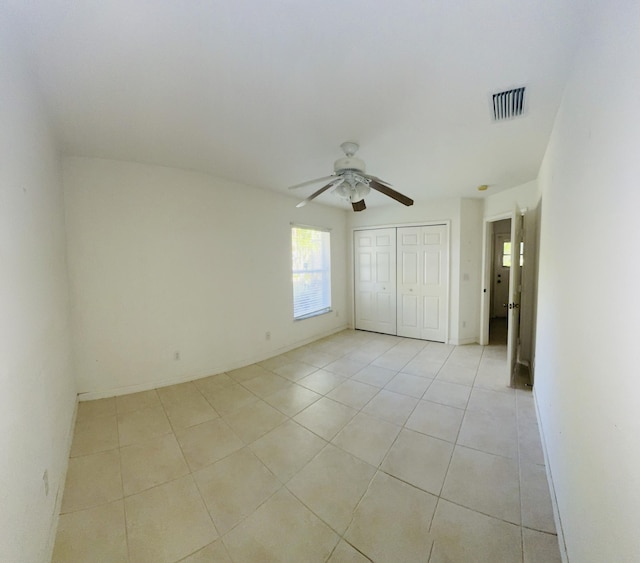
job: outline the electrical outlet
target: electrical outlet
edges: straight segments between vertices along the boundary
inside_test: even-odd
[[[180,351],[176,351],[174,357],[174,358],[176,361],[180,360]]]
[[[45,470],[42,478],[44,483],[45,492],[45,496],[48,496],[49,492],[49,483],[48,470],[49,469]]]
[[[339,314],[339,312],[337,309],[335,312],[335,316],[337,317],[341,316]]]
[[[265,332],[265,339],[268,341],[272,340],[271,339],[271,333],[272,332],[269,331]]]

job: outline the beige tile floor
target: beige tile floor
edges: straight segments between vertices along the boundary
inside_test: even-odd
[[[505,346],[451,346],[357,331],[346,331],[263,362],[189,383],[114,398],[80,403],[53,560],[57,562],[117,562],[293,561],[387,561],[527,563],[560,561],[544,464],[531,391],[506,387]]]

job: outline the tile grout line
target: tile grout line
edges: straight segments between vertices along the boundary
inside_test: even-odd
[[[458,445],[458,440],[460,437],[460,432],[464,423],[464,419],[466,415],[474,385],[472,383],[471,387],[471,391],[467,400],[467,403],[464,409],[464,414],[461,421],[460,420],[460,425],[456,434],[456,438],[453,443],[453,447],[451,450],[451,454],[449,457],[449,463],[447,464],[447,468],[444,474],[444,479],[442,479],[442,484],[438,493],[437,497],[436,506],[431,516],[431,520],[429,523],[429,534],[433,526],[433,521],[436,515],[437,510],[441,500],[448,500],[446,499],[442,499],[442,493],[445,484],[447,480],[447,476],[451,467],[451,463],[453,460],[453,456],[455,452]],[[476,378],[478,374],[478,368],[476,368],[476,374],[473,379],[474,384]],[[453,349],[447,358],[445,365],[453,353]],[[479,356],[481,360],[484,353],[484,348]],[[431,547],[431,551],[433,552],[433,547],[435,544],[435,538]],[[480,365],[480,361],[478,361],[478,366]],[[431,559],[431,556],[428,557]]]
[[[122,453],[121,455],[122,447],[120,441],[120,436],[119,415],[117,407],[117,397],[115,401],[116,415],[116,430],[118,438],[118,453],[120,472],[120,479],[122,494],[122,508],[124,520],[124,527],[127,556],[127,561],[131,561],[130,545],[128,533],[128,526],[126,506],[126,498],[124,488],[124,479],[122,467]]]
[[[522,470],[521,463],[522,461],[520,439],[520,429],[519,425],[520,419],[520,409],[517,395],[515,396],[516,412],[516,432],[517,450],[518,472],[518,490],[520,509],[520,533],[521,555],[521,561],[524,563],[524,515],[523,506],[522,483]]]
[[[376,471],[369,482],[365,491],[353,509],[350,521],[344,533],[346,535],[353,523],[356,512],[369,491],[376,475],[380,472],[390,477],[415,488],[422,492],[426,492],[426,494],[431,494],[410,483],[408,483],[392,475],[388,474],[381,469],[382,465],[387,458],[391,450],[397,441],[399,436],[403,429],[406,429],[406,423],[420,403],[421,398],[418,401],[405,421],[400,427],[400,430],[380,462],[376,468]],[[439,500],[439,496],[433,495],[431,496],[436,496],[436,504],[427,529],[427,533],[430,533],[432,523]],[[429,385],[425,393],[431,385],[446,362],[448,360],[445,360]],[[452,349],[446,359],[450,356],[453,350]],[[433,549],[433,543],[432,541],[431,549]],[[404,368],[409,362],[403,366]],[[396,375],[401,372],[399,370]]]
[[[441,496],[447,479],[455,451],[455,450],[458,445],[458,440],[467,411],[468,406],[473,390],[481,359],[484,354],[484,349],[483,347],[474,378],[464,411],[464,413],[458,429],[449,460],[437,498],[436,505],[429,524],[428,533],[432,535],[432,529],[435,516],[441,501],[442,500],[448,501]],[[429,557],[429,561],[430,561],[435,544],[435,537],[432,542],[431,551]],[[453,352],[452,350],[444,364],[446,364]]]

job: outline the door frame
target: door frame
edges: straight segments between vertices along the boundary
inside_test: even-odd
[[[485,218],[483,222],[483,283],[481,291],[481,311],[479,344],[487,346],[489,342],[489,329],[491,314],[491,279],[493,267],[494,251],[494,241],[493,224],[497,221],[511,218],[512,267],[509,278],[509,301],[507,345],[507,364],[508,372],[505,376],[509,382],[509,386],[513,387],[515,383],[515,368],[517,364],[518,344],[516,337],[516,331],[520,331],[520,317],[522,298],[520,272],[519,269],[516,276],[515,266],[519,268],[520,252],[520,240],[524,241],[524,219],[527,212],[526,208],[522,209],[515,203],[513,211],[490,217]],[[516,291],[518,297],[516,305]],[[515,303],[515,309],[511,309]]]
[[[482,281],[481,290],[480,333],[479,344],[485,346],[489,344],[489,328],[491,316],[491,282],[493,263],[493,223],[507,219],[515,220],[515,213],[508,212],[485,218],[483,221],[483,228]]]
[[[451,273],[451,220],[445,220],[421,221],[415,222],[386,224],[376,225],[363,225],[351,228],[350,261],[351,262],[349,272],[351,278],[350,291],[351,294],[350,327],[355,328],[355,263],[354,249],[355,249],[355,231],[372,230],[390,228],[415,227],[442,225],[446,225],[447,235],[447,255],[445,268],[448,275],[446,289],[447,314],[445,330],[445,344],[449,344],[450,340],[450,331],[451,303],[450,299],[452,278]],[[397,265],[397,256],[396,258],[396,267]]]

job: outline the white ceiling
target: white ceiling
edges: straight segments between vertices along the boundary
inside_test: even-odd
[[[29,0],[0,0],[0,4],[15,21],[36,68],[57,135],[65,154],[132,160],[198,170],[251,185],[286,192],[287,186],[332,173],[333,161],[342,155],[339,145],[346,140],[358,141],[368,169],[417,201],[443,197],[479,197],[478,184],[490,184],[489,195],[536,178],[564,87],[579,29],[571,0],[324,0],[318,3],[300,0]],[[525,84],[528,92],[526,116],[507,122],[491,122],[490,93]],[[368,207],[391,202],[378,194],[367,198]],[[300,189],[303,198],[321,185]],[[320,197],[328,204],[338,199],[326,194]]]

